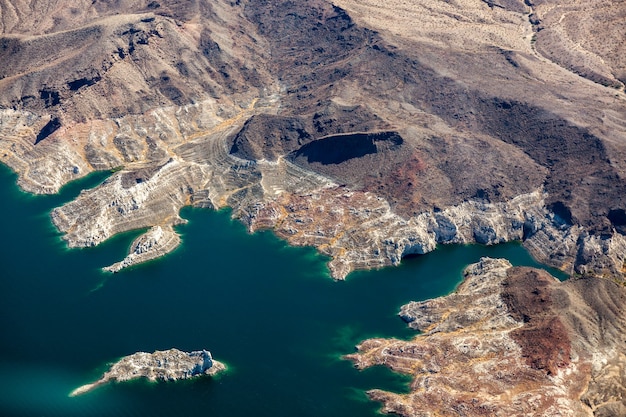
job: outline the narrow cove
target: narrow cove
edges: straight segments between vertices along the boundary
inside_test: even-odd
[[[368,400],[363,391],[376,387],[398,392],[406,390],[407,379],[382,368],[359,372],[340,356],[352,352],[359,341],[374,336],[408,338],[415,334],[396,315],[402,303],[448,294],[460,282],[462,269],[482,256],[505,257],[514,264],[538,266],[518,243],[489,247],[476,245],[443,247],[428,255],[405,260],[400,267],[352,273],[345,282],[332,282],[325,265],[326,259],[311,248],[293,248],[267,231],[249,235],[241,223],[230,219],[230,213],[187,208],[180,215],[190,221],[177,229],[183,239],[182,247],[166,257],[112,276],[99,269],[122,258],[138,231],[115,237],[96,248],[68,250],[49,220],[50,210],[75,196],[83,188],[95,186],[107,176],[102,172],[71,184],[54,196],[29,196],[15,187],[16,176],[2,165],[0,172],[1,225],[4,237],[0,254],[1,269],[0,286],[0,415],[7,416],[287,416],[376,416],[379,405]],[[172,383],[151,384],[144,381],[102,387],[81,397],[67,398],[72,389],[98,378],[110,362],[137,351],[151,351],[173,347],[188,351],[205,348],[230,368],[223,376]]]

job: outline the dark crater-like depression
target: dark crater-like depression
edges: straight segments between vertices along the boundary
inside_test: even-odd
[[[289,156],[289,159],[296,161],[305,159],[307,163],[319,163],[323,165],[335,164],[339,164],[355,158],[360,158],[370,154],[375,154],[381,151],[392,150],[401,146],[404,142],[401,136],[396,132],[383,132],[379,133],[361,133],[337,135],[317,140],[303,146]]]

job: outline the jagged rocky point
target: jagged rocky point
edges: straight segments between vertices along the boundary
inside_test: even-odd
[[[91,247],[128,230],[146,230],[130,246],[128,257],[103,269],[113,272],[168,254],[181,243],[175,227],[185,221],[178,214],[185,205],[217,210],[226,207],[252,231],[270,229],[291,244],[313,246],[330,257],[329,268],[334,279],[344,279],[351,271],[399,264],[404,256],[431,252],[438,244],[522,242],[536,260],[573,276],[562,284],[540,271],[513,268],[504,260],[484,260],[468,269],[464,283],[451,296],[403,307],[402,317],[423,333],[410,342],[378,339],[362,343],[353,358],[359,368],[381,363],[413,376],[410,395],[372,390],[369,396],[383,402],[384,410],[406,416],[445,415],[624,415],[624,286],[626,282],[626,2],[618,0],[487,0],[427,1],[330,0],[284,1],[255,0],[63,1],[0,1],[0,161],[17,173],[19,186],[30,193],[55,194],[64,185],[96,171],[112,172],[105,181],[51,212],[52,220],[70,247]],[[142,374],[160,367],[148,353],[120,362]],[[115,365],[107,379],[118,379]]]
[[[206,375],[213,376],[225,370],[225,365],[213,359],[210,352],[203,350],[186,353],[175,348],[163,351],[156,351],[152,353],[140,352],[124,357],[112,365],[110,369],[96,382],[84,385],[72,391],[69,396],[75,396],[83,394],[105,384],[112,382],[122,382],[140,378],[145,378],[151,381],[173,381]]]

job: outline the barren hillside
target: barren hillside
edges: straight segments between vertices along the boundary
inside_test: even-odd
[[[0,10],[3,32],[0,65],[1,159],[20,174],[20,186],[34,192],[54,192],[65,183],[92,171],[123,167],[109,182],[91,193],[89,204],[81,200],[55,211],[54,219],[72,245],[93,244],[134,226],[170,226],[178,221],[177,210],[185,204],[230,205],[251,228],[272,227],[295,244],[313,244],[335,258],[331,267],[338,278],[352,269],[397,262],[404,254],[429,252],[436,243],[479,241],[484,244],[522,238],[538,259],[572,272],[621,277],[624,255],[624,151],[626,107],[622,90],[593,83],[569,70],[567,55],[547,56],[575,36],[561,28],[566,17],[551,24],[549,16],[566,5],[471,1],[453,3],[339,1],[336,6],[320,0],[305,2],[88,2],[67,7],[63,2],[4,2]],[[382,202],[381,218],[357,227],[360,220],[342,217],[346,226],[312,238],[303,224],[282,234],[284,201],[326,195],[330,206],[358,206],[356,195]],[[616,29],[596,11],[582,27],[596,35],[584,37],[589,50],[604,32],[610,39]],[[151,184],[151,178],[172,162],[185,172],[198,172],[188,179],[172,174],[172,183]],[[597,51],[619,79],[621,41]],[[133,200],[149,193],[152,208],[133,203],[130,212],[109,209],[111,196]],[[512,216],[501,209],[522,195],[535,202]],[[322,225],[336,220],[326,211],[310,218]],[[303,172],[315,181],[290,187]],[[118,179],[124,183],[124,193],[108,189]],[[567,4],[568,16],[575,15],[582,5]],[[92,218],[100,218],[100,230],[93,230]],[[551,28],[560,36],[542,39]],[[620,15],[622,2],[610,5]],[[142,182],[128,184],[129,175]]]
[[[478,242],[486,245],[520,239],[538,260],[576,275],[626,283],[626,114],[624,36],[625,1],[532,0],[379,1],[157,0],[75,1],[55,0],[0,0],[0,160],[18,173],[20,187],[34,193],[55,193],[66,183],[95,171],[114,170],[108,180],[52,212],[52,219],[70,246],[92,246],[126,230],[148,228],[133,244],[127,257],[106,269],[113,271],[163,255],[181,243],[172,226],[180,223],[179,210],[186,205],[210,208],[232,207],[234,215],[252,230],[270,228],[293,245],[312,245],[330,257],[331,275],[340,280],[353,270],[398,264],[404,256],[432,251],[437,244]]]

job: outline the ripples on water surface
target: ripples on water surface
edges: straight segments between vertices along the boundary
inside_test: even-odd
[[[374,388],[405,392],[408,380],[381,367],[359,372],[339,356],[353,352],[356,343],[371,336],[409,337],[413,334],[396,315],[400,306],[409,301],[434,297],[450,292],[459,282],[463,267],[483,256],[506,257],[515,264],[536,265],[518,243],[486,248],[478,245],[445,247],[429,255],[406,260],[400,267],[351,274],[346,282],[331,281],[323,258],[310,248],[291,248],[268,232],[249,235],[241,224],[230,220],[230,213],[185,208],[181,215],[190,222],[178,228],[184,244],[166,258],[113,275],[100,272],[100,268],[121,259],[138,232],[128,232],[91,249],[67,249],[49,219],[50,210],[77,195],[81,188],[96,186],[107,174],[96,174],[65,187],[57,196],[31,196],[20,192],[15,185],[15,176],[2,166],[0,170],[0,186],[2,245],[0,256],[0,415],[5,416],[358,416],[377,416],[378,404],[368,401],[363,391]],[[187,351],[205,348],[230,368],[222,377],[153,384],[143,381],[105,386],[73,399],[67,396],[74,388],[99,378],[107,363],[137,351],[154,351],[174,347]]]

